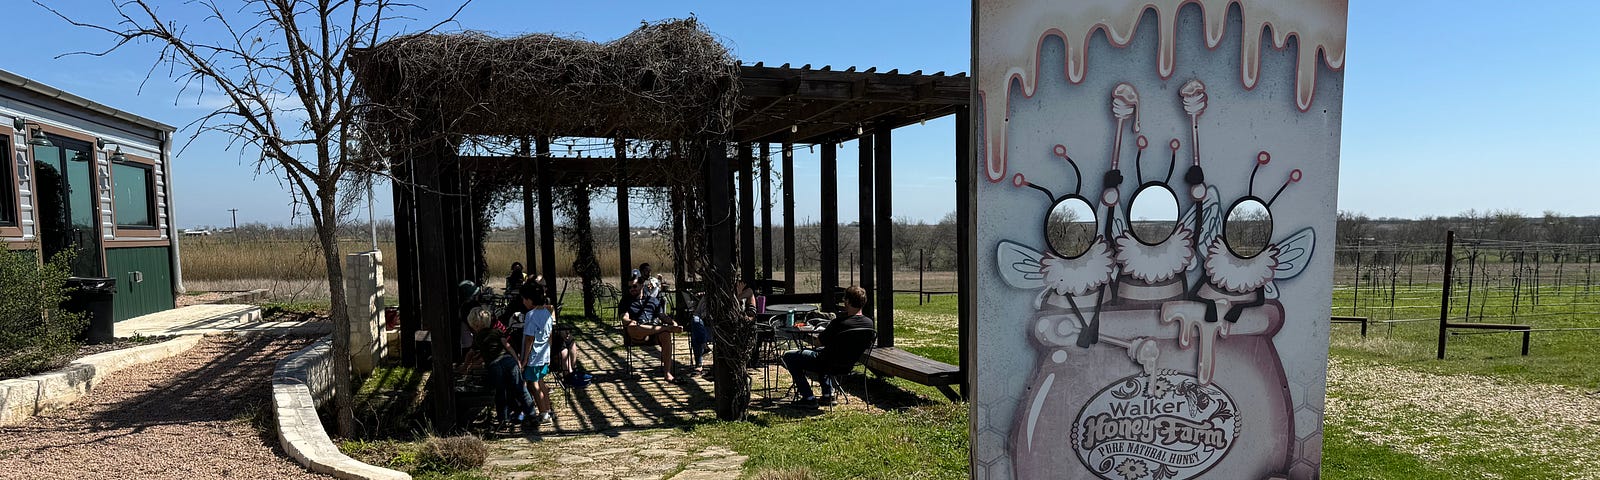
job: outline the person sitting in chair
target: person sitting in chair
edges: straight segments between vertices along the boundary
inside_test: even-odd
[[[831,405],[833,401],[833,385],[824,378],[821,384],[821,398],[814,396],[807,377],[807,372],[823,376],[848,372],[873,343],[876,335],[874,321],[860,313],[867,301],[866,291],[858,286],[852,286],[845,290],[845,301],[841,318],[832,322],[818,336],[820,347],[813,349],[790,350],[782,356],[783,363],[791,374],[798,395],[797,406],[812,408],[818,405]]]
[[[631,344],[638,345],[654,343],[660,347],[660,357],[662,364],[663,377],[667,382],[675,383],[677,379],[672,374],[672,358],[673,350],[672,333],[683,332],[683,328],[675,324],[672,318],[662,313],[659,304],[649,297],[642,294],[642,284],[636,283],[630,287],[627,305],[622,317],[624,332]]]

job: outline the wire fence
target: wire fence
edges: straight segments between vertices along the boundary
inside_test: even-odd
[[[1524,323],[1548,316],[1600,316],[1600,288],[1596,285],[1595,264],[1600,258],[1600,244],[1563,244],[1475,239],[1457,239],[1451,256],[1450,307],[1445,316],[1453,321],[1474,322]],[[1387,322],[1438,321],[1442,310],[1446,255],[1444,246],[1378,245],[1337,247],[1333,314],[1364,317]]]

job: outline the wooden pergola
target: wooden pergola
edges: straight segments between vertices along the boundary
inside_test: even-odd
[[[836,303],[843,288],[839,284],[838,143],[859,140],[860,282],[871,298],[865,313],[878,321],[880,347],[895,345],[891,172],[894,129],[954,114],[956,149],[951,154],[957,188],[960,365],[963,379],[972,357],[968,332],[972,321],[971,231],[974,217],[971,175],[975,168],[967,133],[970,126],[970,77],[960,74],[887,71],[756,65],[738,67],[739,108],[732,120],[732,130],[711,143],[735,148],[706,148],[706,198],[739,198],[736,215],[730,202],[704,201],[705,218],[737,218],[737,237],[730,221],[710,228],[709,261],[719,268],[738,267],[741,278],[778,280],[786,293],[797,293],[795,265],[795,146],[814,145],[821,149],[821,292],[824,306]],[[509,156],[461,156],[448,142],[436,141],[414,148],[409,161],[396,165],[394,195],[403,355],[407,364],[416,365],[415,333],[427,323],[434,347],[432,392],[452,388],[452,363],[463,299],[455,298],[454,283],[485,276],[476,263],[469,175],[496,175],[522,186],[523,216],[540,224],[536,240],[530,228],[525,249],[529,260],[535,259],[551,292],[557,289],[553,187],[577,183],[616,189],[620,273],[632,270],[628,189],[635,187],[672,187],[672,181],[654,174],[684,158],[627,158],[624,132],[540,131],[527,152]],[[551,155],[554,137],[616,138],[616,154],[606,158],[576,158]],[[783,252],[774,252],[772,230],[772,153],[779,144],[784,244]],[[435,421],[447,422],[453,401],[434,396]],[[675,222],[674,243],[683,242],[682,222]],[[686,262],[678,258],[675,274],[682,282]]]

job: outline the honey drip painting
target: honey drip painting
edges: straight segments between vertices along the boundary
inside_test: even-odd
[[[1347,4],[1342,1],[1087,1],[979,0],[975,18],[978,186],[978,312],[974,415],[973,473],[976,478],[1149,480],[1226,479],[1311,479],[1319,477],[1330,310]]]

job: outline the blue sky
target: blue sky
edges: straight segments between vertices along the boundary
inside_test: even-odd
[[[1590,19],[1600,17],[1600,4],[1585,2],[1471,2],[1412,1],[1351,3],[1341,167],[1340,209],[1387,217],[1450,215],[1467,210],[1510,209],[1534,216],[1548,210],[1574,215],[1600,214],[1600,197],[1589,193],[1600,172],[1593,146],[1600,142],[1599,53],[1593,52]],[[507,35],[531,32],[564,32],[603,42],[626,33],[643,21],[696,15],[744,61],[958,72],[970,68],[970,3],[957,1],[815,1],[800,9],[791,2],[680,2],[652,1],[552,2],[477,0],[468,6],[454,27]],[[55,56],[71,51],[103,48],[112,40],[103,34],[71,27],[37,6],[17,1],[8,10],[10,36],[31,39],[27,47],[8,49],[0,68],[139,114],[181,127],[208,111],[161,72],[139,88],[156,52],[150,45],[133,45],[107,57]],[[238,208],[240,222],[289,223],[291,214],[285,191],[274,176],[258,176],[241,152],[225,150],[227,139],[203,135],[179,155],[173,168],[178,225],[227,225],[230,208]],[[894,215],[933,222],[953,209],[953,122],[947,119],[895,131]],[[816,156],[803,149],[798,157],[798,219],[819,219]],[[854,143],[841,145],[841,220],[854,221]],[[58,2],[87,20],[110,20],[106,0]],[[411,30],[436,21],[453,2],[426,0],[431,10],[412,13]],[[156,0],[178,22],[200,21],[183,2]],[[381,218],[390,206],[381,197],[377,207]],[[597,212],[614,212],[614,206],[596,203]]]

